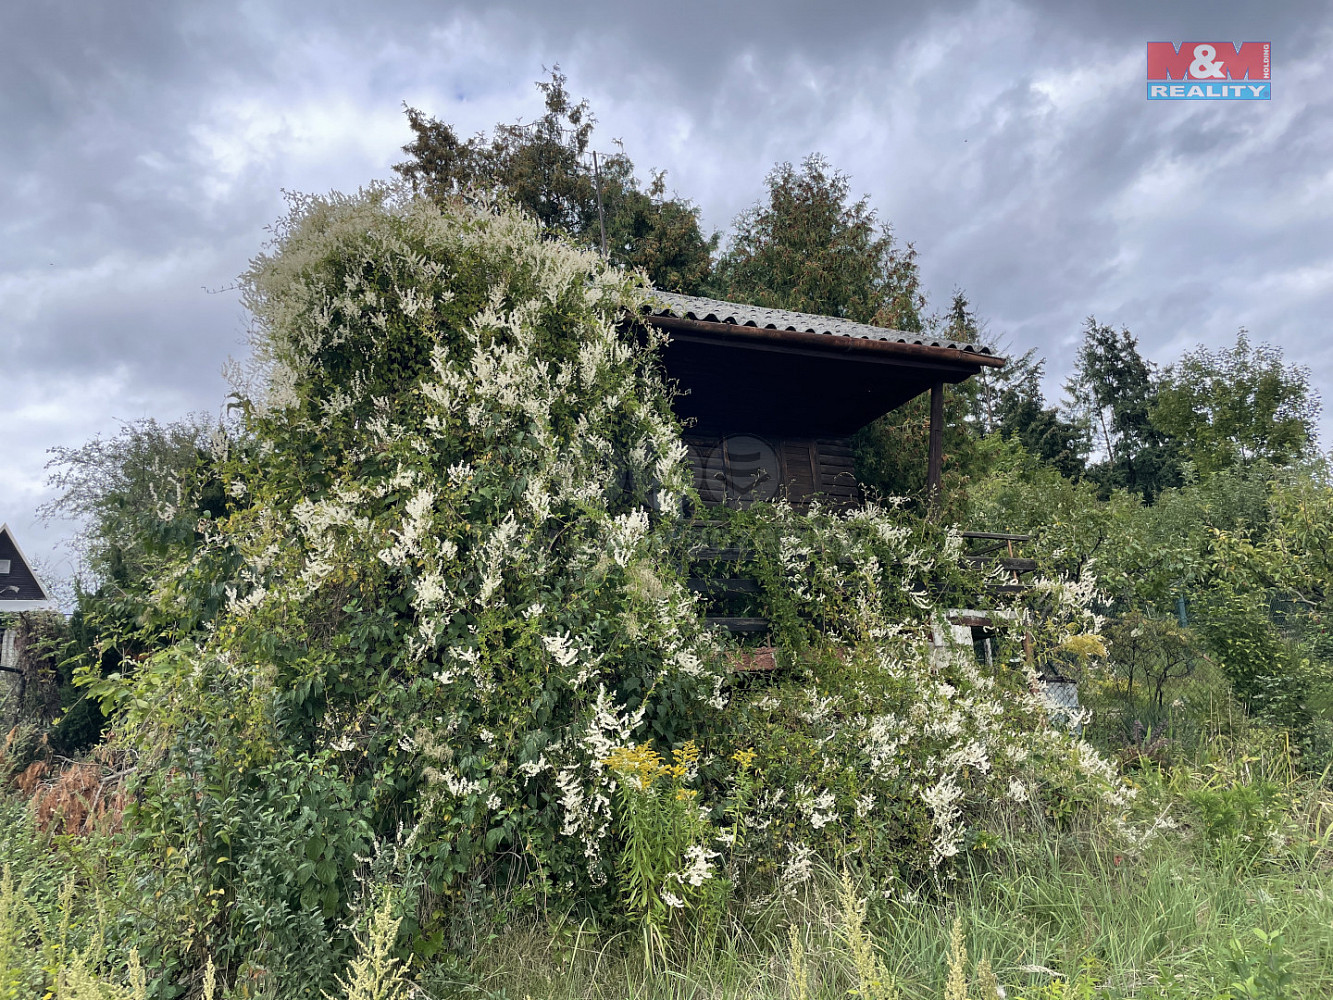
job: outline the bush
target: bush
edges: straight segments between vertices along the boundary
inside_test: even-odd
[[[639,280],[544,235],[522,216],[455,203],[440,208],[377,188],[357,196],[302,199],[245,279],[255,322],[255,365],[237,387],[238,427],[216,440],[196,484],[230,498],[198,519],[198,541],[162,572],[146,616],[174,638],[103,677],[99,663],[82,675],[113,721],[117,744],[139,754],[127,829],[132,882],[153,914],[112,930],[117,945],[135,944],[160,983],[194,982],[210,958],[226,981],[262,982],[295,996],[327,989],[351,950],[373,844],[394,844],[419,885],[402,903],[403,946],[425,956],[453,941],[479,907],[498,925],[521,906],[647,928],[650,955],[681,910],[706,925],[729,889],[755,900],[799,886],[817,852],[836,850],[885,882],[929,885],[990,843],[989,817],[1008,812],[1058,824],[1121,810],[1131,796],[1105,759],[1050,721],[1026,670],[992,673],[946,642],[945,612],[981,594],[985,578],[959,570],[960,536],[883,505],[840,514],[775,506],[727,516],[785,651],[787,678],[767,689],[730,678],[726,659],[736,648],[705,627],[698,598],[686,587],[685,452],[657,359],[659,335],[633,321],[649,293]],[[1038,619],[1013,606],[1011,645],[1027,630],[1041,657],[1094,628],[1092,581],[1045,579],[1028,599]],[[681,754],[695,740],[690,785],[652,782],[630,795],[627,755]],[[198,505],[184,482],[180,503]]]

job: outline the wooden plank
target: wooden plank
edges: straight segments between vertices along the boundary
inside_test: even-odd
[[[853,450],[850,445],[845,439],[835,439],[826,438],[817,440],[816,445],[821,458],[825,459],[852,462],[854,458]]]
[[[964,531],[959,533],[962,538],[967,539],[995,540],[1004,541],[1026,542],[1031,540],[1031,536],[1026,534],[1016,534],[981,532],[970,531]]]
[[[722,629],[734,634],[759,634],[769,631],[769,623],[767,619],[750,617],[718,616],[707,616],[704,621],[709,627]]]
[[[854,473],[849,469],[824,466],[821,470],[821,481],[827,484],[838,483],[844,484],[852,488],[856,487],[856,479]]]
[[[689,589],[698,593],[713,595],[755,594],[760,592],[759,584],[755,580],[747,578],[699,577],[690,577],[686,583]]]
[[[983,556],[969,556],[965,558],[969,564],[980,567],[998,565],[1011,572],[1019,573],[1034,572],[1039,567],[1036,559],[1002,557],[998,558]]]
[[[794,504],[805,503],[814,491],[818,482],[817,469],[812,465],[809,445],[802,440],[783,439],[781,446],[781,453],[784,465],[784,484],[787,489],[787,497]]]
[[[719,561],[740,561],[748,557],[749,551],[738,547],[723,547],[701,546],[691,550],[689,554],[692,562]]]
[[[854,465],[850,443],[847,439],[824,438],[817,441],[820,488],[826,503],[834,509],[845,509],[856,506],[862,499],[859,484],[855,478]]]

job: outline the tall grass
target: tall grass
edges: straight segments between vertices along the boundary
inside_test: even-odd
[[[1300,1000],[1333,997],[1333,798],[1326,782],[1301,778],[1284,744],[1221,741],[1200,743],[1192,759],[1170,767],[1142,764],[1132,771],[1145,815],[1172,813],[1176,821],[1146,840],[1104,827],[1079,829],[1051,825],[1034,838],[1032,820],[1007,826],[997,817],[990,840],[954,876],[918,890],[872,891],[874,871],[858,881],[855,858],[835,859],[794,895],[750,885],[713,919],[674,925],[660,962],[645,963],[641,937],[635,931],[547,914],[497,930],[492,914],[477,912],[475,936],[460,927],[456,940],[475,944],[445,960],[399,962],[398,921],[384,905],[367,914],[360,948],[331,997],[457,1000],[701,1000],[715,998],[770,1000],[1076,1000],[1161,997],[1173,1000]],[[118,883],[113,839],[41,836],[20,802],[0,804],[0,1000],[57,990],[60,997],[141,997],[161,984],[147,983],[133,951],[103,949],[103,915],[135,903],[132,886]],[[210,966],[181,983],[187,997],[246,995]],[[1247,813],[1257,788],[1269,789],[1275,812]],[[1190,807],[1203,795],[1213,811]]]
[[[1274,957],[1254,929],[1277,935],[1276,962],[1291,975],[1284,989],[1254,994],[1267,1000],[1333,997],[1333,865],[1326,845],[1275,863],[1241,864],[1174,836],[1133,857],[1093,844],[1073,849],[1064,838],[1014,851],[939,888],[931,899],[909,895],[871,896],[844,872],[824,871],[800,896],[770,900],[763,908],[730,916],[722,929],[675,941],[671,961],[646,968],[636,934],[599,933],[595,928],[528,922],[482,938],[475,953],[414,969],[419,997],[575,1000],[701,1000],[705,998],[911,1000],[992,1000],[1001,984],[1009,998],[1235,997],[1246,962],[1257,968]],[[350,997],[412,997],[389,947],[394,929],[382,913],[338,993]],[[29,914],[10,879],[0,897],[0,926],[12,926]],[[92,983],[86,958],[72,954],[64,981],[70,994]],[[105,973],[128,987],[104,995],[142,996],[141,973],[125,969]]]
[[[843,998],[919,1000],[1013,998],[1244,998],[1245,968],[1276,960],[1291,972],[1290,983],[1280,990],[1251,994],[1268,1000],[1333,997],[1333,858],[1325,828],[1310,849],[1257,863],[1240,855],[1210,849],[1191,830],[1178,831],[1132,857],[1096,836],[1058,836],[989,859],[926,898],[906,894],[868,899],[840,873],[828,871],[803,896],[773,901],[720,935],[683,948],[666,971],[645,971],[629,938],[587,935],[557,940],[537,924],[512,928],[483,947],[464,967],[422,978],[428,995],[607,1000],[702,1000],[706,998]],[[1317,826],[1322,798],[1293,805]],[[1275,948],[1267,950],[1255,929],[1277,936]]]

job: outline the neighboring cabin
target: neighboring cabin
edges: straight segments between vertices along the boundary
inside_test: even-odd
[[[48,591],[28,562],[7,524],[0,524],[0,613],[47,610],[55,608]],[[21,675],[19,668],[19,652],[15,643],[16,631],[6,628],[4,619],[0,616],[0,671],[10,674]]]
[[[670,333],[663,359],[668,374],[686,394],[676,399],[676,411],[687,423],[685,439],[697,487],[706,503],[740,505],[783,497],[802,508],[816,498],[834,508],[854,506],[861,499],[853,471],[850,438],[857,430],[926,392],[932,393],[928,485],[932,491],[939,487],[942,462],[943,385],[960,383],[984,369],[1006,364],[983,346],[939,340],[835,318],[656,291],[644,320]]]
[[[0,524],[0,613],[12,611],[47,610],[53,607],[49,592],[39,579],[21,550],[7,524]]]

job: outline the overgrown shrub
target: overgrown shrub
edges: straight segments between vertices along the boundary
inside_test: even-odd
[[[1305,729],[1311,721],[1308,703],[1310,680],[1310,665],[1272,623],[1267,606],[1252,595],[1221,593],[1208,606],[1203,618],[1203,630],[1211,651],[1228,676],[1238,699],[1253,712],[1279,725],[1297,731]]]
[[[425,955],[442,946],[462,908],[534,905],[617,923],[620,899],[659,925],[672,909],[701,914],[716,886],[758,898],[798,886],[816,851],[835,849],[892,879],[928,882],[986,839],[986,816],[1015,806],[1056,820],[1121,808],[1131,794],[1090,746],[1049,725],[1034,677],[1020,668],[995,676],[949,642],[945,612],[985,583],[958,570],[958,535],[882,505],[844,515],[776,506],[733,518],[786,656],[784,679],[768,690],[728,679],[728,643],[706,629],[683,562],[684,450],[656,354],[661,335],[635,322],[649,289],[595,256],[550,240],[518,214],[455,203],[441,208],[378,188],[357,196],[302,199],[245,279],[255,321],[254,364],[237,385],[238,426],[216,440],[208,466],[162,493],[195,510],[194,491],[220,483],[230,503],[199,520],[200,543],[162,571],[150,616],[174,641],[107,676],[91,665],[84,679],[113,719],[118,743],[139,753],[127,821],[139,885],[155,915],[136,924],[143,961],[166,983],[190,977],[212,956],[225,980],[280,982],[287,995],[317,994],[345,959],[372,844],[392,844],[421,883],[402,916],[403,945]],[[625,753],[664,754],[697,738],[700,750],[688,824],[646,853],[625,786]],[[1091,578],[1045,578],[1008,620],[1046,651],[1096,626]],[[676,892],[672,873],[709,893]]]

